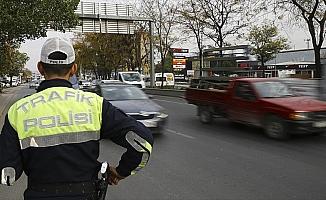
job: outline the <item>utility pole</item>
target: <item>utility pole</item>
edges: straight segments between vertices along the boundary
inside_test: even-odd
[[[199,54],[200,60],[200,79],[203,75],[203,67],[204,63],[203,48],[203,27],[201,27],[200,36],[200,52],[199,50],[200,56]]]
[[[153,21],[149,21],[150,33],[150,87],[154,87],[155,85],[155,72],[154,55],[153,40],[154,30],[154,26]]]

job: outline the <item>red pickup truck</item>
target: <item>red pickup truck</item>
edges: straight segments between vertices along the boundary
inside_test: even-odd
[[[284,83],[280,80],[276,79],[256,78],[241,78],[230,80],[228,85],[221,90],[221,84],[216,84],[206,85],[204,90],[200,85],[186,89],[185,95],[185,99],[191,104],[197,105],[198,111],[197,113],[202,123],[211,123],[214,116],[224,116],[233,122],[242,123],[262,127],[268,136],[275,139],[285,139],[289,138],[291,134],[305,134],[309,133],[316,134],[322,134],[326,129],[326,102],[320,101],[311,97],[303,96],[299,95],[294,92]]]

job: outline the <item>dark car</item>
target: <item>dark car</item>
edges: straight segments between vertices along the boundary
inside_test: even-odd
[[[135,86],[129,84],[119,83],[112,83],[110,84],[101,84],[96,86],[95,92],[106,99],[109,100],[112,105],[119,108],[129,115],[145,125],[147,127],[151,129],[153,133],[161,133],[166,123],[168,116],[165,112],[163,108],[154,102],[139,88]]]

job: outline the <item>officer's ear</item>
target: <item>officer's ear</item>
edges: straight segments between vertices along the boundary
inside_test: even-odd
[[[45,76],[45,71],[43,66],[41,62],[38,62],[37,66],[38,70],[39,71],[41,75]]]
[[[77,73],[78,68],[76,63],[75,62],[71,68],[69,75],[71,77],[75,74]]]

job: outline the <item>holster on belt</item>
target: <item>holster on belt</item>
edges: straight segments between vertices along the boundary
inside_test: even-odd
[[[106,195],[108,186],[109,184],[109,166],[107,162],[103,162],[105,163],[102,163],[101,171],[101,177],[98,182],[99,196],[99,200],[105,200]]]

